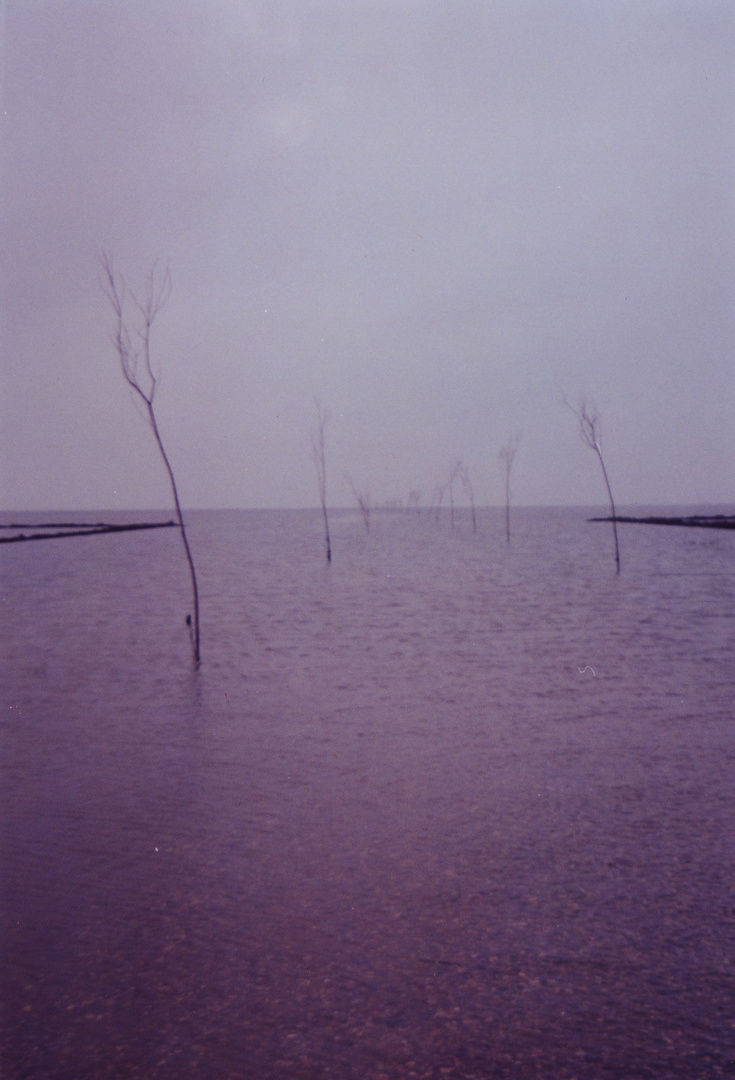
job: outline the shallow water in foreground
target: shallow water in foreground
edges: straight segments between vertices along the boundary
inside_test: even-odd
[[[324,565],[318,512],[199,513],[190,515],[191,542],[201,575],[203,664],[192,670],[184,621],[188,606],[186,567],[173,529],[0,546],[3,687],[0,708],[2,867],[2,1078],[70,1080],[101,1077],[377,1080],[381,1078],[685,1078],[735,1076],[735,534],[621,525],[622,574],[616,579],[607,525],[590,525],[579,510],[517,510],[513,546],[505,548],[502,512],[482,511],[475,536],[465,513],[450,525],[415,513],[375,513],[369,537],[357,513],[334,514],[334,564]]]

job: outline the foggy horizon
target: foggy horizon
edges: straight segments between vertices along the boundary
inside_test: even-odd
[[[121,514],[172,515],[171,520],[175,523],[174,506],[158,505],[79,506],[24,508],[11,507],[0,509],[3,525],[8,526],[23,524],[12,520],[11,515],[27,514],[36,516],[46,513],[56,516],[62,515]],[[618,519],[629,510],[639,511],[643,510],[702,511],[705,517],[727,512],[726,516],[731,517],[735,511],[732,501],[717,503],[621,503],[617,505]],[[319,505],[305,504],[298,506],[222,506],[218,507],[188,506],[181,507],[185,517],[190,514],[229,513],[297,513],[306,512],[322,515]],[[601,501],[585,503],[530,504],[512,503],[510,512],[568,510],[594,514],[606,519],[610,513],[609,505]],[[451,510],[447,502],[438,507],[428,501],[415,505],[370,503],[369,514],[413,513],[434,514],[439,510],[443,519],[449,520]],[[327,503],[329,513],[361,515],[357,502],[340,504]],[[475,512],[494,511],[505,514],[505,503],[475,503]],[[471,511],[469,503],[455,502],[454,512],[461,522],[463,514],[469,523]]]
[[[99,285],[99,252],[107,250],[134,292],[157,260],[172,270],[173,294],[153,326],[153,363],[160,376],[155,409],[185,509],[316,508],[319,495],[309,445],[316,397],[331,415],[325,434],[329,508],[355,507],[347,476],[378,505],[420,489],[424,508],[458,459],[468,468],[478,507],[504,504],[499,450],[514,433],[522,436],[512,476],[514,506],[606,506],[599,469],[561,398],[585,396],[599,407],[605,460],[618,506],[728,506],[735,500],[734,205],[735,6],[722,0],[600,4],[595,0],[501,0],[493,5],[377,0],[158,2],[102,5],[86,0],[0,3],[2,43],[2,360],[0,426],[0,506],[22,511],[167,509],[168,480],[150,432],[133,404],[109,338],[115,320]]]

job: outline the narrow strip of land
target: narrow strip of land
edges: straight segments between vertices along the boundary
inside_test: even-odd
[[[160,522],[133,523],[115,524],[101,522],[88,524],[84,523],[58,523],[24,524],[18,523],[4,524],[0,523],[0,530],[17,529],[50,530],[54,531],[33,532],[29,534],[21,533],[11,536],[0,536],[0,544],[36,540],[115,533],[128,531],[172,527],[176,527],[176,522],[172,521]]]
[[[721,529],[735,529],[735,516],[723,515],[696,515],[684,517],[662,517],[658,516],[638,517],[616,515],[615,522],[706,528]],[[614,519],[610,516],[587,519],[591,522],[609,522]]]

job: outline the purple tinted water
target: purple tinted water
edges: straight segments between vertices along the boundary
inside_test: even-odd
[[[191,541],[201,574],[203,664],[193,671],[184,619],[189,603],[185,562],[173,529],[0,546],[3,686],[0,707],[2,866],[2,1078],[341,1078],[520,1078],[718,1077],[735,1075],[735,782],[735,533],[621,525],[622,574],[616,578],[607,526],[587,524],[582,510],[518,510],[512,548],[505,548],[503,512],[482,511],[475,536],[465,515],[455,529],[416,513],[373,513],[369,536],[357,512],[333,515],[334,562],[325,566],[318,512],[192,513]]]

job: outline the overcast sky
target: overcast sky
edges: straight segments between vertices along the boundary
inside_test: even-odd
[[[2,362],[0,413],[0,509],[166,508],[172,501],[153,440],[121,376],[110,340],[113,316],[99,287],[98,251],[106,249],[134,289],[157,259],[170,266],[174,292],[153,327],[153,357],[161,373],[155,406],[186,507],[314,506],[319,496],[308,446],[316,396],[331,413],[327,435],[328,502],[353,503],[345,473],[376,502],[420,490],[426,503],[457,458],[466,463],[480,504],[503,501],[498,452],[511,434],[522,433],[514,474],[515,500],[527,504],[603,503],[605,495],[595,456],[584,447],[560,399],[585,394],[599,405],[609,474],[619,503],[729,503],[735,501],[735,2],[720,0],[5,0],[2,10]]]

